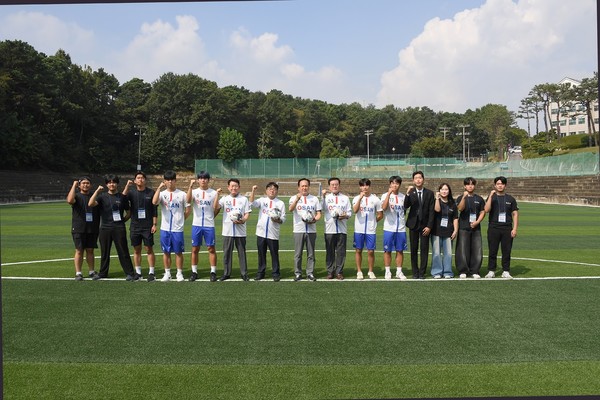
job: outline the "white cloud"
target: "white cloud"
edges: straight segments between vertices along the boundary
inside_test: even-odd
[[[191,16],[176,16],[176,26],[161,20],[150,23],[144,23],[141,27],[140,31],[123,51],[116,55],[117,63],[114,67],[117,76],[137,77],[152,82],[166,72],[171,72],[180,74],[193,73],[209,79],[215,79],[224,74],[217,61],[210,59],[206,53],[205,46],[198,33],[199,25],[195,17]]]
[[[381,86],[377,100],[378,105],[394,104],[399,107],[418,106],[427,106],[435,110],[463,113],[468,108],[474,109],[489,103],[503,103],[516,112],[520,101],[536,83],[557,82],[566,75],[585,74],[574,78],[590,76],[595,67],[595,2],[591,0],[575,0],[566,2],[561,0],[489,0],[481,7],[457,13],[452,20],[431,19],[425,26],[422,33],[411,41],[410,45],[399,52],[399,63],[397,67],[381,75]]]
[[[94,33],[81,27],[77,24],[63,21],[54,16],[38,12],[26,12],[22,11],[6,15],[0,22],[0,40],[21,40],[27,42],[38,51],[52,56],[60,48],[64,49],[67,53],[76,52],[84,54],[92,55],[94,47],[95,41]]]
[[[245,29],[241,28],[232,33],[230,41],[233,47],[239,52],[247,55],[257,62],[264,64],[274,64],[282,62],[293,56],[293,51],[290,46],[285,45],[277,46],[278,35],[273,33],[264,33],[257,37],[252,37]]]

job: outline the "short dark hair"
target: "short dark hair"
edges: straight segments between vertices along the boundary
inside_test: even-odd
[[[395,182],[396,183],[401,184],[402,182],[402,178],[400,176],[394,175],[389,178],[389,183]]]
[[[110,182],[114,182],[118,184],[119,182],[119,177],[116,175],[112,174],[108,174],[104,176],[105,184]]]
[[[89,176],[85,175],[83,176],[81,176],[78,180],[79,184],[80,183],[85,180],[89,181],[91,185],[91,178],[90,180]]]
[[[240,186],[240,182],[239,179],[235,178],[230,178],[227,183],[228,183],[228,185],[232,182],[234,182],[238,184],[238,186]]]
[[[307,178],[300,178],[298,181],[298,187],[300,186],[300,182],[304,180],[306,180],[307,181],[309,186],[310,186],[310,180]]]
[[[163,178],[166,180],[175,180],[176,178],[176,173],[172,170],[168,170],[164,173]]]
[[[279,189],[279,185],[275,182],[272,181],[266,184],[266,189],[270,188],[268,187],[273,187],[277,189],[277,190]]]
[[[209,172],[202,170],[204,171],[200,171],[197,175],[197,179],[210,179],[211,177]]]
[[[371,186],[371,182],[370,179],[366,178],[361,178],[359,182],[359,186]]]
[[[499,179],[505,186],[507,183],[507,178],[503,176],[499,176],[495,178],[494,179],[493,183],[496,184]]]
[[[337,180],[339,184],[340,183],[341,185],[341,180],[339,178],[335,177],[331,177],[328,179],[328,183],[329,185],[332,181]]]
[[[147,178],[146,174],[143,171],[139,170],[135,173],[134,178],[138,176],[138,175],[142,175],[144,178],[145,179]]]
[[[477,183],[476,179],[472,177],[466,177],[463,182],[464,185],[471,184],[476,185]]]
[[[412,174],[412,178],[413,178],[418,174],[419,174],[423,177],[421,178],[424,178],[424,174],[423,171],[419,170],[415,171]]]

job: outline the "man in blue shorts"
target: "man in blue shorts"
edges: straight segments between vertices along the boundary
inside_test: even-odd
[[[163,253],[163,261],[165,272],[161,282],[167,282],[171,280],[172,253],[175,253],[175,262],[177,271],[176,276],[178,282],[184,281],[183,271],[184,257],[183,259],[184,245],[184,224],[185,220],[190,214],[191,210],[186,200],[186,193],[176,188],[176,173],[170,170],[165,172],[164,179],[160,184],[155,192],[153,199],[153,204],[161,206],[161,229],[160,234],[161,246]]]
[[[399,192],[402,181],[401,176],[393,176],[389,178],[389,187],[388,192],[384,193],[381,198],[384,215],[383,240],[385,275],[386,280],[392,280],[391,266],[392,252],[396,253],[395,257],[396,277],[401,280],[407,280],[402,271],[403,259],[403,251],[407,249],[404,202],[405,195]]]
[[[214,283],[217,279],[216,270],[217,257],[215,247],[216,242],[215,231],[215,217],[220,213],[219,197],[222,190],[220,188],[216,190],[209,188],[210,174],[205,171],[201,171],[197,175],[198,188],[192,189],[197,180],[191,180],[187,193],[187,202],[192,205],[193,214],[192,231],[192,244],[191,263],[192,273],[189,281],[194,281],[198,279],[198,261],[200,248],[204,239],[207,249],[210,266],[210,281]]]
[[[357,280],[362,280],[364,277],[361,269],[362,259],[362,252],[365,247],[368,252],[368,277],[371,279],[376,279],[373,269],[375,261],[376,235],[377,224],[383,217],[383,211],[381,205],[381,200],[375,195],[371,193],[371,180],[362,178],[359,182],[360,190],[360,194],[353,198],[353,210],[355,217],[354,239],[353,246],[355,249],[355,258],[357,270]]]

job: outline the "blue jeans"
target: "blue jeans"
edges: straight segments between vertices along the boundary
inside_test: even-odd
[[[431,275],[433,276],[437,275],[454,277],[452,270],[452,241],[450,237],[441,237],[433,235],[431,236],[432,250],[432,258]]]

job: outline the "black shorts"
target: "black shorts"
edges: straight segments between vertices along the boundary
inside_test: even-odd
[[[94,249],[98,247],[97,245],[98,233],[72,233],[73,241],[77,250],[83,250],[88,248],[92,248]]]
[[[131,246],[134,247],[140,246],[143,243],[145,246],[150,247],[154,246],[154,235],[149,228],[147,229],[134,229],[130,231],[130,238]]]

